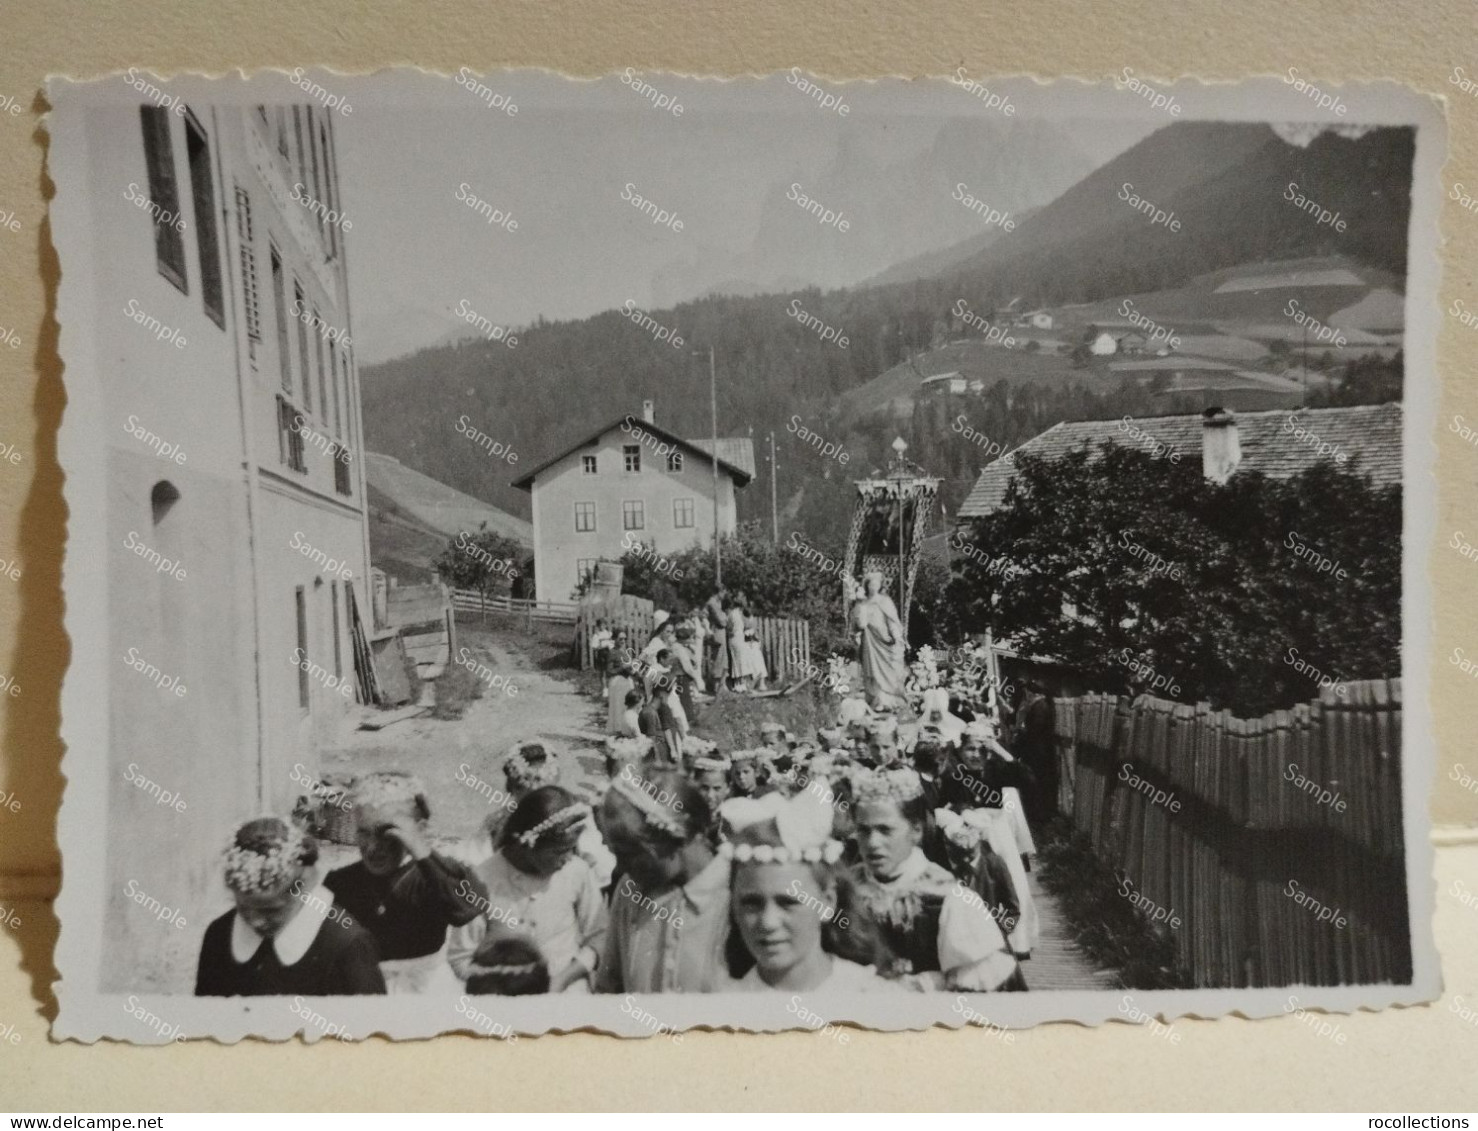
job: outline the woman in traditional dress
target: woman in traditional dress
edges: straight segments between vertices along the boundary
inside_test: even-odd
[[[894,602],[883,590],[884,578],[880,572],[872,571],[864,577],[863,596],[854,603],[851,614],[852,628],[858,643],[861,672],[867,701],[875,710],[894,710],[904,703],[905,645],[900,618]]]
[[[320,996],[386,993],[374,937],[335,904],[332,894],[318,882],[316,842],[288,823],[272,816],[250,820],[237,830],[224,856],[224,880],[236,903],[235,909],[214,920],[205,931],[198,962],[195,990],[196,996]]]
[[[920,846],[927,832],[928,812],[919,775],[909,767],[875,771],[859,779],[853,807],[854,834],[861,858],[859,895],[882,930],[883,939],[895,958],[889,973],[906,979],[916,988],[929,990],[986,991],[1025,988],[1017,963],[999,926],[978,898],[972,898],[947,869],[926,859]]]
[[[752,661],[745,639],[745,630],[748,613],[748,603],[743,593],[734,596],[727,612],[727,644],[729,683],[730,689],[743,693],[750,689],[750,677],[754,674]]]
[[[832,807],[808,790],[788,799],[774,793],[759,801],[731,800],[724,809],[725,822],[735,830],[734,839],[720,846],[720,854],[731,860],[730,905],[734,927],[726,955],[735,990],[799,993],[865,992],[898,988],[877,974],[877,966],[884,957],[875,925],[855,899],[851,882],[838,865],[845,847],[831,837]]]
[[[477,918],[486,894],[470,865],[432,850],[426,841],[430,811],[420,780],[403,773],[386,772],[364,775],[351,789],[361,860],[330,873],[323,883],[341,905],[375,936],[388,993],[454,993],[459,987],[448,977],[444,952],[448,929]]]
[[[447,951],[452,970],[464,980],[491,928],[531,939],[542,955],[550,977],[550,992],[588,991],[602,951],[607,927],[607,912],[594,871],[576,852],[580,837],[591,816],[591,808],[560,786],[542,786],[521,798],[503,826],[495,852],[475,869],[488,896],[477,917],[454,932]]]

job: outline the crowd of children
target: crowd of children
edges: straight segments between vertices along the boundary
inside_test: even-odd
[[[240,827],[227,850],[223,875],[236,907],[209,926],[201,948],[196,993],[213,995],[395,993],[714,992],[744,990],[1020,990],[1038,926],[1026,875],[1035,846],[1020,803],[1027,776],[984,719],[970,720],[934,698],[916,722],[873,711],[861,698],[841,700],[835,724],[803,737],[766,722],[755,748],[722,750],[694,733],[684,698],[685,664],[618,665],[610,681],[611,712],[620,698],[622,728],[606,740],[606,783],[583,792],[559,783],[559,759],[539,743],[520,743],[504,760],[508,804],[489,821],[487,858],[470,863],[429,847],[426,791],[410,774],[377,773],[358,778],[351,793],[360,859],[320,877],[317,844],[293,819],[259,818]]]

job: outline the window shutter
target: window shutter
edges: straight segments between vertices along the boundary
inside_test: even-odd
[[[255,361],[256,345],[261,339],[261,323],[260,302],[254,245],[254,232],[250,196],[244,188],[239,185],[235,188],[245,324],[248,338],[251,344],[251,356]]]

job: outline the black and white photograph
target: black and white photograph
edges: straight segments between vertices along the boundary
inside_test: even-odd
[[[813,1031],[844,1044],[865,1029],[982,1026],[1004,1040],[1042,1021],[1129,1022],[1176,1043],[1178,1016],[1294,1016],[1332,1039],[1342,1012],[1432,1001],[1442,990],[1433,938],[1429,580],[1438,317],[1437,286],[1442,121],[1431,101],[1391,82],[1322,87],[1299,70],[1240,83],[1040,82],[957,71],[930,79],[836,83],[800,69],[726,82],[625,68],[593,82],[538,71],[337,73],[302,67],[252,76],[51,80],[47,123],[65,408],[58,444],[69,517],[63,587],[72,654],[63,689],[57,1038],[158,1044],[195,1038],[411,1039],[458,1031],[505,1040],[578,1029],[679,1043],[692,1027]]]

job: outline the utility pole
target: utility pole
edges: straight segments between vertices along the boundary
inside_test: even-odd
[[[778,546],[778,526],[777,483],[778,467],[776,460],[774,430],[769,433],[771,479],[772,529],[772,541]]]
[[[715,590],[722,585],[719,521],[719,473],[717,441],[718,437],[716,403],[716,368],[714,347],[710,344],[708,351],[710,374],[711,437],[712,443],[711,461],[713,472],[713,555],[715,575]],[[692,350],[690,354],[701,357],[702,350]]]

